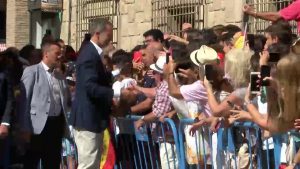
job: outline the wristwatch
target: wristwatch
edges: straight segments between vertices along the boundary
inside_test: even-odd
[[[145,122],[144,118],[146,117],[144,116],[142,116],[140,120],[144,121]]]

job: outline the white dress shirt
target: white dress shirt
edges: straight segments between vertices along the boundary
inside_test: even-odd
[[[100,60],[101,59],[101,55],[103,51],[98,45],[91,40],[90,41],[95,47],[97,51],[100,56]],[[121,94],[119,90],[118,89],[114,89],[114,97],[120,97],[120,93]],[[120,72],[120,70],[115,70],[117,71],[112,72],[114,77],[118,75]],[[118,88],[117,86],[116,88]]]
[[[101,56],[101,55],[103,51],[98,45],[91,40],[90,41],[95,47],[99,55]]]
[[[45,64],[46,63],[41,62],[45,71],[46,71],[47,78],[49,83],[50,95],[50,105],[49,116],[59,116],[61,113],[62,109],[61,98],[60,94],[61,90],[58,79],[55,76],[55,72],[54,70],[51,74],[49,71],[50,68]]]

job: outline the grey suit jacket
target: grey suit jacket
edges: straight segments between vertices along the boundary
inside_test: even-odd
[[[50,88],[46,72],[41,63],[35,65],[28,67],[24,70],[21,80],[21,109],[19,117],[20,117],[21,130],[29,132],[35,134],[40,134],[43,130],[45,126],[48,117],[50,106]],[[61,96],[61,102],[64,116],[66,120],[66,114],[69,110],[68,101],[69,97],[67,85],[63,76],[57,72],[55,72],[55,76],[58,78],[61,90],[60,94]]]

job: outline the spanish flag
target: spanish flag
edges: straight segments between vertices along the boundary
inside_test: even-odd
[[[101,158],[100,169],[113,169],[116,161],[116,158],[115,151],[112,138],[111,133],[108,127],[104,132],[103,143],[103,149]]]

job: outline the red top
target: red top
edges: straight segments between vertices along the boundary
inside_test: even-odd
[[[288,21],[295,20],[297,23],[298,32],[300,33],[300,0],[295,0],[294,2],[287,7],[279,11],[281,17],[286,20]]]

